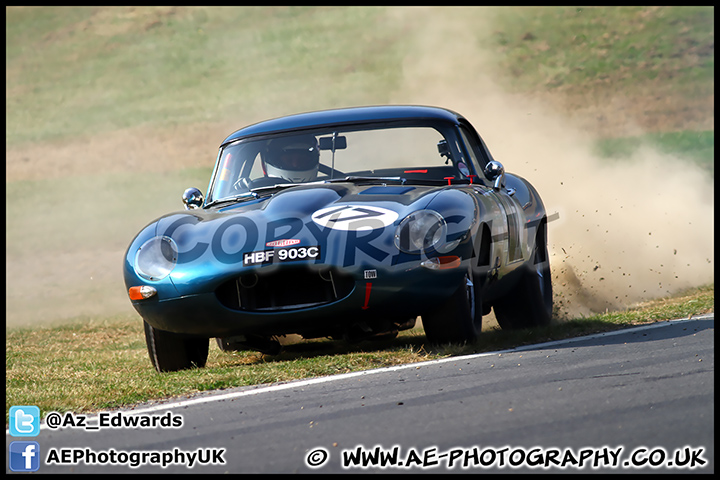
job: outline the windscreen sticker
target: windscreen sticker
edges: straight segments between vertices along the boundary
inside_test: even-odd
[[[386,227],[394,223],[398,219],[398,214],[391,210],[376,206],[360,205],[351,205],[337,205],[316,211],[312,216],[312,220],[321,226],[337,230],[354,231],[374,230]]]

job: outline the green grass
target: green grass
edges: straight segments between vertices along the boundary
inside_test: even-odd
[[[318,108],[380,100],[392,90],[399,78],[402,51],[394,46],[402,34],[390,28],[367,29],[366,25],[382,25],[380,8],[305,7],[149,8],[119,7],[106,8],[80,7],[7,8],[6,13],[7,144],[62,139],[136,126],[169,126],[243,116],[256,112],[271,116],[289,102],[297,105],[297,95]]]
[[[408,32],[387,15],[384,7],[151,7],[13,7],[6,9],[6,144],[11,146],[27,142],[68,138],[135,126],[168,126],[252,115],[271,116],[283,111],[282,105],[311,105],[315,108],[385,102],[401,84]],[[566,90],[589,92],[598,87],[640,92],[651,84],[658,93],[695,97],[714,94],[714,11],[712,7],[529,7],[467,10],[483,26],[492,17],[491,47],[495,46],[496,60],[519,91]],[[485,38],[485,29],[477,33],[479,42]]]
[[[628,158],[642,146],[650,146],[662,153],[690,160],[707,172],[710,176],[714,178],[714,131],[679,131],[681,132],[652,133],[634,137],[609,138],[598,140],[595,146],[596,152],[601,158],[619,159]]]
[[[219,389],[279,382],[372,369],[467,354],[513,348],[521,345],[608,331],[635,325],[691,316],[714,311],[714,284],[689,291],[675,297],[656,300],[624,312],[615,312],[562,322],[545,328],[514,331],[491,330],[482,334],[474,345],[433,347],[426,345],[423,330],[418,327],[400,334],[397,338],[351,344],[321,340],[292,343],[279,356],[266,356],[250,351],[229,353],[221,351],[212,343],[206,368],[163,374],[156,373],[148,358],[140,319],[133,315],[108,318],[80,318],[61,326],[34,328],[14,328],[6,331],[6,410],[13,405],[37,405],[44,414],[50,411],[89,412],[127,406],[147,401]]]
[[[669,89],[680,89],[682,94],[690,96],[712,93],[714,88],[714,11],[712,7],[534,7],[503,10],[501,24],[493,33],[495,41],[502,47],[502,64],[515,80],[518,88],[535,90],[540,85],[553,89],[580,88],[590,91],[595,87],[610,84],[615,89],[623,91],[641,89],[646,83],[661,79]]]

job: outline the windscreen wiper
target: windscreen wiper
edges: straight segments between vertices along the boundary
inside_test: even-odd
[[[275,190],[281,190],[294,187],[301,185],[305,185],[305,183],[278,183],[280,184],[262,186],[250,189],[252,190],[249,192],[256,195],[264,193],[274,193]]]
[[[215,206],[219,204],[228,203],[236,203],[243,202],[249,200],[255,199],[259,196],[253,192],[247,192],[232,197],[228,197],[215,200],[209,203],[204,207],[208,207]]]
[[[224,198],[216,200],[206,205],[206,207],[214,206],[218,204],[227,203],[238,203],[263,197],[274,194],[276,190],[281,190],[306,184],[285,183],[281,184],[269,185],[254,188],[247,192],[231,197]]]
[[[385,177],[363,176],[347,176],[343,178],[336,178],[324,180],[325,183],[339,183],[344,182],[357,183],[361,182],[384,183],[394,183],[405,184],[407,180],[402,177]]]

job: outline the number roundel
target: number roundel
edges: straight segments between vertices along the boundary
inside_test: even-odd
[[[393,224],[397,219],[399,215],[393,211],[382,207],[363,205],[354,205],[347,204],[343,205],[336,205],[316,211],[312,216],[312,220],[316,223],[324,227],[338,230],[353,231],[372,230],[386,227]]]

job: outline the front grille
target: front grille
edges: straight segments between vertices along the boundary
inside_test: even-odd
[[[324,304],[343,298],[351,293],[354,286],[353,278],[334,269],[314,270],[303,268],[283,269],[264,274],[250,273],[224,283],[216,289],[215,294],[222,305],[233,310],[252,311],[268,311],[300,309]]]

